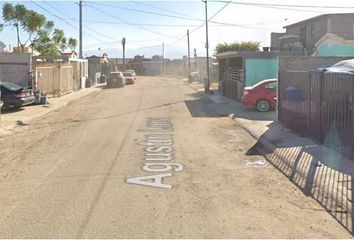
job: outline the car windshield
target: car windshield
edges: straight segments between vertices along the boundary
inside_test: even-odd
[[[113,77],[118,77],[122,76],[122,73],[118,72],[116,73],[111,73],[110,76]]]
[[[271,83],[274,81],[264,80],[262,81],[261,81],[249,87],[254,88],[255,88],[262,85]]]
[[[126,77],[131,77],[132,75],[132,73],[130,72],[125,72],[122,74]]]
[[[8,82],[5,82],[1,83],[1,85],[8,89],[12,91],[16,91],[22,88],[22,87],[13,83]]]

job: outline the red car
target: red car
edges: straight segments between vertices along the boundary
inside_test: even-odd
[[[256,107],[257,110],[261,112],[265,112],[271,109],[275,109],[276,105],[277,91],[276,92],[277,86],[277,79],[266,79],[250,87],[245,87],[243,96],[241,100],[242,103],[247,106],[251,106]]]

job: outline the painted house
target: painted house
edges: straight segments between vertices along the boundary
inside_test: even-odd
[[[73,68],[73,77],[75,89],[73,90],[77,90],[82,89],[87,87],[88,75],[88,60],[86,59],[77,59],[76,57],[74,58],[69,58],[69,63]]]
[[[316,56],[335,56],[350,57],[354,57],[354,39],[348,40],[338,36],[338,35],[328,33],[320,39],[315,45],[317,50],[316,51],[313,55]]]
[[[354,40],[354,13],[338,13],[336,14],[327,14],[321,15],[308,19],[285,26],[286,33],[278,38],[280,40],[280,44],[277,45],[278,41],[276,38],[276,34],[273,34],[273,38],[272,41],[275,48],[276,46],[278,50],[291,50],[292,46],[296,46],[304,51],[306,55],[311,55],[317,52],[318,42],[320,40],[327,34],[332,34],[337,36],[345,40]]]
[[[219,62],[219,81],[220,91],[226,96],[236,100],[240,100],[243,94],[244,87],[253,85],[265,79],[278,78],[278,57],[283,56],[292,56],[301,55],[301,53],[291,52],[274,52],[242,51],[240,52],[228,52],[217,54],[216,55]]]
[[[76,59],[77,58],[77,54],[76,51],[71,51],[73,52],[65,52],[60,54],[64,57],[66,57],[72,59]]]

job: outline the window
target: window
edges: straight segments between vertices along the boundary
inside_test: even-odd
[[[275,82],[271,82],[273,83],[270,83],[266,85],[265,84],[265,88],[272,90],[276,90],[277,86],[277,83]]]

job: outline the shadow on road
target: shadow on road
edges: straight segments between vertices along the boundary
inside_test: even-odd
[[[211,95],[207,95],[202,92],[195,92],[188,95],[196,99],[195,100],[185,101],[186,105],[192,117],[222,117],[237,113],[236,116],[238,118],[242,118],[251,120],[264,121],[272,121],[276,120],[276,111],[263,112],[259,112],[252,108],[243,106],[240,102],[235,101],[219,95],[215,93]]]
[[[326,148],[313,142],[306,138],[302,142],[300,136],[298,141],[281,141],[281,143],[277,144],[277,148],[273,151],[266,150],[261,142],[269,141],[269,135],[273,138],[279,137],[279,123],[273,123],[268,125],[269,129],[264,133],[256,144],[248,150],[247,154],[254,155],[264,155],[272,165],[284,175],[306,195],[314,199],[340,224],[353,235],[353,211],[352,202],[354,197],[352,189],[354,169],[354,164],[347,158],[330,146]],[[293,203],[301,209],[306,209],[306,206],[301,206]]]
[[[20,112],[26,109],[22,107],[18,108],[11,108],[7,110],[1,109],[1,114],[9,114],[17,112]]]
[[[206,97],[203,97],[198,99],[185,101],[186,106],[188,109],[192,117],[205,117],[209,118],[216,117],[222,117],[229,116],[223,111],[218,111],[213,101]]]

